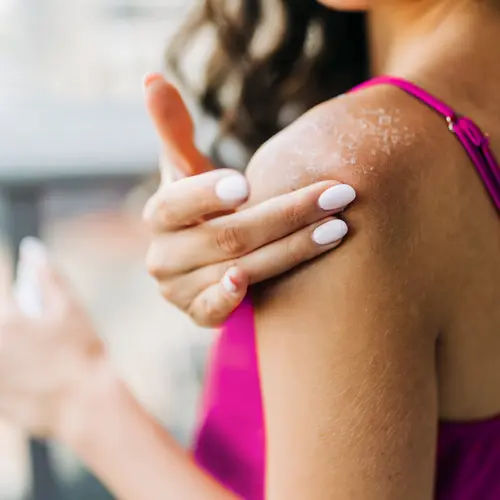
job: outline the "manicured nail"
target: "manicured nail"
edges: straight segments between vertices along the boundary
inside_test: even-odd
[[[154,81],[163,79],[163,76],[159,73],[151,72],[145,74],[142,81],[143,89],[146,90]]]
[[[247,199],[249,194],[249,190],[248,183],[245,177],[241,175],[230,175],[223,178],[216,184],[215,191],[219,199],[226,203],[230,203],[241,202]]]
[[[45,265],[48,260],[48,253],[45,246],[38,238],[32,237],[27,237],[22,240],[20,247],[20,251],[19,249],[21,259],[34,265]]]
[[[346,184],[341,184],[332,187],[323,192],[319,198],[318,203],[321,209],[330,211],[331,210],[335,210],[343,208],[356,199],[356,191],[350,186]]]
[[[224,288],[228,293],[232,293],[233,294],[237,292],[238,288],[238,283],[236,277],[236,272],[237,272],[236,268],[232,268],[227,271],[222,280],[222,284]]]
[[[344,221],[336,219],[337,220],[332,220],[325,223],[315,229],[312,236],[313,240],[319,245],[326,245],[331,244],[343,238],[347,234],[348,230],[348,226]]]

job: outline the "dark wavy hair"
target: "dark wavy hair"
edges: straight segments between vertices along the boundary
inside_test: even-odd
[[[340,94],[364,80],[368,74],[368,56],[365,14],[330,10],[313,0],[203,0],[200,6],[194,11],[172,42],[167,53],[167,64],[187,90],[193,93],[203,110],[221,124],[220,139],[229,135],[239,141],[250,154],[284,127],[283,111],[288,106],[302,112],[323,101]],[[182,60],[206,27],[215,32],[215,44],[207,55],[202,89],[195,90],[182,72]],[[277,40],[269,43],[269,48],[257,54],[254,48],[256,41],[262,41],[261,27],[266,23],[270,23]],[[236,90],[235,98],[227,100],[224,93],[231,84]],[[217,162],[217,140],[212,153]]]

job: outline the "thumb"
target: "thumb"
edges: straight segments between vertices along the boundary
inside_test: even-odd
[[[147,74],[144,80],[144,86],[146,98],[146,106],[162,141],[165,152],[171,163],[186,176],[194,175],[205,172],[213,168],[209,161],[197,148],[194,141],[194,124],[187,108],[178,90],[164,79],[162,75],[157,73]]]
[[[15,296],[19,307],[25,315],[35,318],[53,314],[67,309],[69,304],[73,302],[72,294],[68,285],[51,263],[45,246],[38,238],[28,237],[23,240],[20,246],[20,255],[15,290]]]

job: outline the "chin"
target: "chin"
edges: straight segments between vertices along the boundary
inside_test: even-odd
[[[348,11],[364,11],[368,9],[369,0],[318,0],[318,2],[330,8],[339,10]]]

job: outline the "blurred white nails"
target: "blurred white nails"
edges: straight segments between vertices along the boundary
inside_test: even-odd
[[[356,192],[352,187],[346,184],[341,184],[332,187],[323,192],[319,198],[318,203],[321,209],[326,210],[335,210],[343,208],[351,203],[356,197]]]
[[[19,251],[21,259],[28,261],[32,265],[43,265],[47,263],[48,259],[48,253],[44,244],[38,238],[32,237],[26,237],[21,242]]]
[[[16,284],[15,282],[14,293],[18,306],[25,315],[35,318],[40,317],[43,313],[43,309],[41,288],[39,280],[38,268],[46,264],[48,260],[48,253],[43,243],[36,238],[28,237],[21,241],[19,252],[20,256],[17,271]]]

